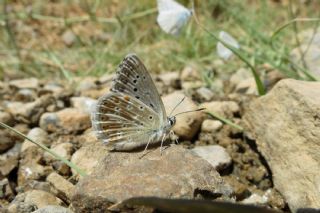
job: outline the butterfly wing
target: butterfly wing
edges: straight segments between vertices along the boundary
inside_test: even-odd
[[[178,3],[172,0],[159,0],[157,1],[158,5],[158,9],[159,13],[157,18],[157,22],[161,28],[163,30],[167,33],[173,34],[174,35],[178,35],[181,29],[188,21],[190,17],[191,13],[191,11],[186,8]]]
[[[128,54],[120,64],[116,73],[110,93],[101,97],[98,101],[95,111],[92,116],[92,123],[99,139],[106,143],[117,145],[122,145],[116,150],[129,150],[146,143],[150,140],[153,140],[155,130],[159,130],[166,118],[166,114],[164,106],[150,75],[141,61],[135,54]]]

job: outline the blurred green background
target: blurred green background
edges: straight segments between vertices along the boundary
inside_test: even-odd
[[[242,61],[236,58],[226,62],[220,61],[216,53],[216,40],[198,26],[192,18],[178,37],[165,34],[156,23],[157,10],[156,0],[55,0],[15,0],[1,0],[0,7],[0,78],[18,75],[26,76],[67,78],[71,79],[75,76],[100,75],[113,72],[123,57],[130,52],[135,52],[140,56],[151,72],[163,72],[180,70],[187,65],[195,66],[202,74],[207,70],[217,69],[221,72],[229,73],[245,66]],[[316,28],[319,22],[306,22],[294,24],[289,26],[279,33],[274,41],[274,49],[270,43],[270,37],[281,26],[294,18],[305,17],[320,17],[320,1],[286,0],[234,0],[230,1],[220,0],[197,0],[195,4],[196,13],[204,26],[217,35],[221,29],[228,32],[240,43],[243,53],[254,66],[260,71],[270,68],[280,70],[288,76],[298,78],[306,78],[299,73],[299,69],[293,69],[289,57],[290,51],[300,43],[295,39],[300,31],[309,28]],[[192,2],[185,0],[179,2],[190,8]]]

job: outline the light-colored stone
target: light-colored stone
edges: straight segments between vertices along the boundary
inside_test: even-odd
[[[60,143],[55,145],[51,147],[51,150],[60,156],[68,160],[70,160],[72,154],[74,150],[73,146],[74,145],[68,142],[63,142],[65,143]],[[47,162],[51,162],[57,160],[56,158],[49,153],[47,152],[44,153],[44,158]]]
[[[88,90],[97,89],[97,87],[96,83],[98,80],[97,78],[93,77],[84,77],[86,78],[81,78],[77,79],[78,81],[78,86],[77,84],[76,90],[79,92],[87,91]]]
[[[62,205],[63,203],[60,199],[49,193],[44,191],[38,190],[33,190],[26,192],[26,196],[24,201],[25,203],[29,203],[34,205],[38,208],[42,208],[48,205]]]
[[[320,208],[320,178],[319,174],[320,168],[320,148],[319,144],[320,132],[320,82],[307,82],[288,79],[280,81],[268,94],[259,98],[251,103],[244,117],[244,122],[249,136],[255,139],[259,150],[263,155],[268,163],[272,172],[274,185],[285,198],[291,210],[294,212],[299,208]]]
[[[87,207],[92,207],[92,211],[103,211],[113,203],[116,203],[132,197],[147,196],[152,196],[168,198],[186,198],[190,199],[200,196],[202,192],[208,193],[212,193],[216,195],[221,195],[220,200],[229,200],[232,193],[232,189],[228,185],[224,184],[220,176],[210,164],[190,151],[179,146],[174,145],[164,150],[162,155],[159,154],[158,149],[150,152],[141,159],[141,153],[126,153],[116,152],[110,153],[101,161],[99,165],[90,176],[85,177],[78,182],[72,200],[72,204],[79,213]],[[95,202],[94,206],[91,204],[93,199]]]
[[[198,88],[196,91],[198,96],[205,101],[209,101],[214,97],[214,93],[209,89],[205,87],[200,87],[202,88]]]
[[[108,150],[107,146],[101,143],[92,144],[92,143],[87,146],[83,146],[72,155],[71,162],[78,166],[80,168],[88,174],[91,174],[94,168],[103,158],[103,157],[107,155],[108,151]],[[78,174],[75,170],[71,169],[73,174],[78,176]]]
[[[229,83],[232,89],[236,88],[241,82],[246,80],[252,77],[252,75],[250,71],[251,70],[249,70],[245,68],[241,68],[236,71],[236,72],[232,74],[229,80]]]
[[[39,86],[39,80],[36,78],[26,78],[24,79],[19,79],[10,81],[9,84],[10,86],[15,88],[22,89],[37,89]]]
[[[223,124],[221,121],[217,120],[215,120],[207,119],[203,121],[201,125],[201,131],[204,132],[209,132],[213,133],[216,132],[222,128]]]
[[[68,203],[70,203],[71,196],[74,190],[74,185],[58,174],[54,172],[47,177],[47,182],[49,182],[57,191],[57,192],[56,196]]]
[[[204,85],[203,84],[201,81],[183,81],[181,84],[182,89],[186,91],[194,89],[199,88]]]
[[[213,101],[211,102],[206,102],[201,104],[201,107],[206,108],[206,111],[219,116],[227,117],[231,117],[240,110],[239,106],[236,102],[232,101]]]
[[[246,204],[255,204],[253,205],[262,204],[266,204],[268,202],[268,198],[266,196],[262,196],[258,194],[254,193],[250,195],[251,196],[241,201],[241,203]]]
[[[179,73],[177,72],[169,72],[161,74],[157,77],[164,83],[165,86],[169,86],[175,88],[179,88],[180,84],[180,82]]]
[[[40,127],[45,130],[49,132],[58,132],[68,134],[66,133],[71,133],[87,129],[91,126],[90,115],[87,113],[75,108],[66,108],[62,110],[57,112],[51,113],[45,113],[41,116],[40,121]]]
[[[2,111],[0,108],[0,122],[4,123],[8,125],[11,125],[13,122],[13,117],[8,112]]]
[[[182,114],[177,116],[176,119],[176,123],[174,127],[173,126],[173,131],[180,137],[186,139],[191,139],[198,131],[200,127],[201,123],[203,119],[203,115],[201,111],[197,111],[199,112],[194,112]],[[170,94],[164,97],[163,96],[163,100],[167,114],[169,115],[169,114],[176,105],[185,97],[186,97],[184,101],[177,107],[173,114],[174,115],[178,113],[179,113],[192,110],[197,110],[198,108],[196,104],[189,98],[185,96],[182,92],[177,91],[175,92]]]
[[[43,207],[33,212],[34,213],[72,213],[74,212],[69,209],[61,206],[53,205],[50,205]]]
[[[78,109],[88,113],[88,114],[92,113],[95,108],[96,104],[97,104],[97,100],[87,97],[72,97],[71,100],[71,106]]]
[[[236,87],[235,90],[235,92],[250,95],[258,95],[258,93],[255,80],[252,76],[251,78],[249,78],[240,82]]]
[[[47,132],[46,133],[43,129],[36,127],[32,129],[31,129],[28,134],[27,137],[38,143],[46,145],[49,145],[50,143],[50,141]],[[23,143],[21,148],[21,152],[23,152],[29,148],[30,147],[37,147],[37,145],[33,143],[28,140],[25,140]]]
[[[201,80],[200,78],[200,74],[197,69],[193,66],[186,66],[182,71],[180,76],[181,78],[181,80],[186,81],[190,81]]]
[[[226,150],[222,147],[218,145],[212,145],[208,146],[198,146],[191,150],[195,153],[202,158],[209,162],[216,170],[221,171],[231,165],[232,161],[231,157],[230,156]]]

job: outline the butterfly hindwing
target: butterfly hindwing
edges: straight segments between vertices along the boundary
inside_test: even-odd
[[[96,111],[92,114],[92,124],[98,138],[103,140],[106,143],[113,144],[121,142],[130,143],[140,143],[145,144],[152,133],[153,130],[159,128],[160,122],[159,116],[148,106],[147,106],[139,100],[126,94],[118,92],[118,93],[111,92],[99,99],[96,107]]]

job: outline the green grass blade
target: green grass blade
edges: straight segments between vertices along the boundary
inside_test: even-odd
[[[206,112],[206,113],[215,118],[228,125],[232,127],[241,131],[245,130],[243,128],[242,126],[241,128],[241,126],[234,123],[230,120],[222,117],[216,114],[210,112]]]

